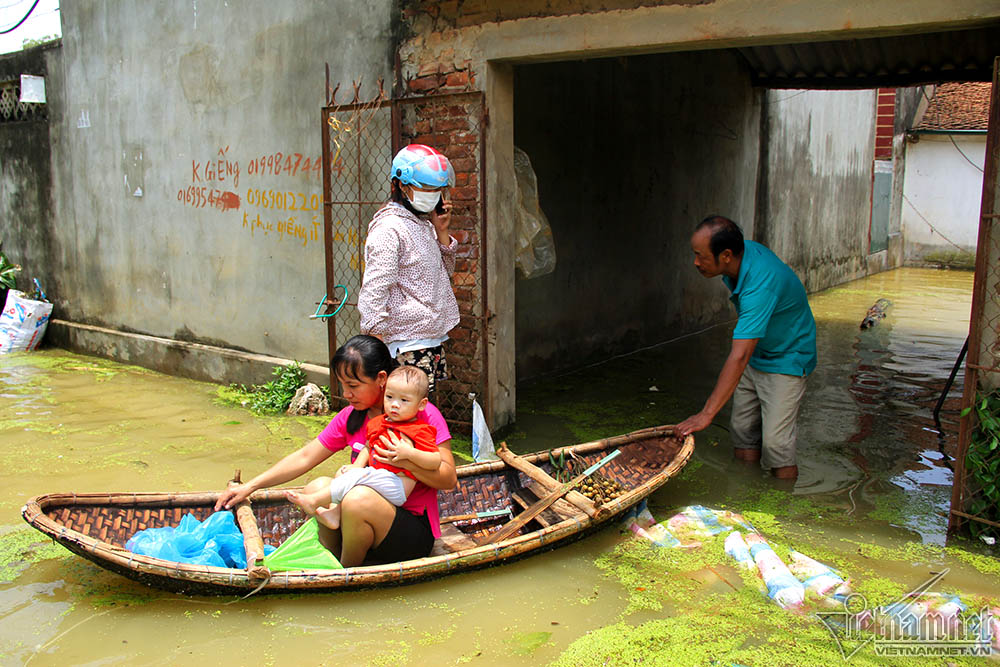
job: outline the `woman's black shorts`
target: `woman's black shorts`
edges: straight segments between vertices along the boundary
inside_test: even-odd
[[[389,531],[380,544],[369,550],[363,565],[372,565],[390,563],[420,558],[428,556],[433,548],[434,538],[426,512],[420,515],[415,515],[397,506],[396,513]]]

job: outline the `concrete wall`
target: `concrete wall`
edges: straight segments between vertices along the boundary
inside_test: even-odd
[[[905,260],[909,263],[933,263],[935,259],[962,253],[974,260],[978,234],[985,154],[985,134],[951,135],[954,145],[947,134],[916,134],[917,142],[907,144],[902,220]]]
[[[63,5],[62,67],[50,73],[53,215],[56,222],[42,240],[26,241],[34,251],[22,262],[49,264],[57,317],[118,330],[211,344],[324,364],[327,356],[325,325],[307,318],[324,292],[321,187],[321,108],[325,98],[324,62],[330,64],[331,80],[350,88],[350,80],[363,80],[362,96],[372,96],[379,75],[390,81],[394,2],[387,0],[365,3],[149,3],[136,0],[81,0]],[[0,235],[17,237],[27,233],[3,219]],[[286,193],[281,203],[272,202],[271,192]]]
[[[0,82],[19,82],[21,73],[46,77],[48,103],[44,109],[45,115],[39,114],[32,119],[0,122],[0,241],[4,252],[13,263],[21,265],[23,270],[17,277],[17,287],[23,290],[30,289],[32,278],[38,278],[47,291],[55,286],[50,240],[57,232],[58,226],[54,213],[51,167],[49,122],[45,117],[53,107],[60,107],[62,92],[58,75],[61,67],[60,51],[58,43],[0,56]],[[0,299],[7,292],[0,287]]]
[[[569,368],[660,342],[733,316],[722,281],[707,281],[693,268],[689,237],[696,223],[709,213],[720,213],[752,224],[757,164],[760,92],[752,89],[739,61],[729,52],[702,52],[523,66],[515,70],[515,144],[529,154],[537,174],[541,205],[552,226],[558,260],[555,273],[529,280],[519,279],[516,286],[517,376],[522,379],[559,368]]]
[[[874,153],[875,91],[811,91],[776,90],[767,92],[766,154],[766,172],[762,175],[756,239],[766,244],[797,272],[810,293],[864,275],[868,269],[868,253],[872,164]]]

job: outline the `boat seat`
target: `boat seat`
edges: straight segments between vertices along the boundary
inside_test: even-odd
[[[443,555],[478,546],[475,541],[452,524],[445,524],[441,526],[441,538],[436,539],[430,555],[435,556]]]

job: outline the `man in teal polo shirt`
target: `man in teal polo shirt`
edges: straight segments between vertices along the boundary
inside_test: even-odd
[[[732,395],[733,403],[731,423],[735,457],[747,461],[759,461],[777,477],[794,479],[798,473],[795,453],[796,437],[796,419],[808,375],[816,366],[816,327],[804,287],[794,272],[766,247],[753,241],[745,241],[739,226],[723,216],[710,216],[700,223],[691,238],[695,267],[708,279],[721,274],[739,314],[731,349],[713,390],[701,411],[677,425],[676,431],[683,436],[706,428]]]

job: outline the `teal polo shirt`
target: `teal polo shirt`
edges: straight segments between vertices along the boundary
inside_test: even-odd
[[[722,279],[732,293],[730,299],[738,310],[738,319],[732,339],[759,339],[749,362],[750,366],[760,371],[804,377],[813,371],[817,363],[815,323],[803,285],[792,269],[783,262],[767,247],[752,241],[746,241],[738,277],[735,283],[726,275]]]

